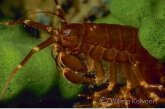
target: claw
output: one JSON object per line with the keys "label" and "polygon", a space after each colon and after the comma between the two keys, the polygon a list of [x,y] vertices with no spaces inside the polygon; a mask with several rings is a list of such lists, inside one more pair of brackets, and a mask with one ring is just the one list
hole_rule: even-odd
{"label": "claw", "polygon": [[86,66],[82,64],[80,60],[73,56],[65,53],[66,52],[60,52],[59,55],[61,62],[64,66],[75,71],[87,71],[87,70]]}
{"label": "claw", "polygon": [[93,79],[83,76],[79,75],[76,73],[68,69],[63,69],[63,72],[66,79],[72,83],[77,84],[81,83],[82,84],[96,84],[96,81]]}

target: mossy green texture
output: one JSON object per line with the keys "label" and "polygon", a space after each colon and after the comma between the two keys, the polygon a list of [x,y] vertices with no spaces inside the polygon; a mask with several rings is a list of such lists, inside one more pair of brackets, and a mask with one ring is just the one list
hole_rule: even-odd
{"label": "mossy green texture", "polygon": [[94,23],[102,23],[113,24],[117,24],[124,25],[122,22],[117,19],[112,16],[114,15],[109,14],[111,15],[105,16],[107,17],[100,18],[95,20]]}
{"label": "mossy green texture", "polygon": [[[56,75],[55,77],[56,70],[54,67],[53,61],[51,61],[51,58],[49,53],[49,49],[45,49],[39,53],[37,53],[29,60],[25,66],[16,73],[12,79],[10,84],[9,85],[3,98],[3,99],[7,100],[13,97],[14,97],[20,93],[25,90],[33,93],[38,96],[42,96],[41,95],[46,93],[54,84],[57,79]],[[4,41],[0,41],[1,43],[0,49],[1,49],[0,57],[1,59],[0,66],[1,64],[0,71],[1,82],[0,86],[1,92],[6,82],[8,77],[13,69],[18,65],[27,54],[28,52],[35,44],[32,43],[28,44],[17,44],[10,42]]]}
{"label": "mossy green texture", "polygon": [[126,25],[127,25],[139,28],[139,38],[142,45],[152,56],[162,61],[165,61],[165,30],[165,21],[165,0],[111,0],[110,3],[110,10],[113,16],[122,22]]}
{"label": "mossy green texture", "polygon": [[[2,101],[7,101],[13,98],[18,96],[22,93],[27,92],[31,93],[31,94],[39,97],[44,95],[48,92],[54,87],[62,94],[58,95],[59,99],[65,99],[69,100],[73,99],[78,96],[76,95],[79,93],[83,90],[83,87],[79,88],[79,85],[77,85],[70,83],[63,77],[59,80],[56,68],[55,63],[51,55],[51,46],[50,46],[34,54],[26,64],[19,70],[17,72],[13,77],[3,97]],[[33,38],[29,37],[27,33],[19,26],[6,26],[0,25],[0,61],[0,93],[1,93],[8,78],[13,69],[21,62],[31,49],[43,41]],[[67,87],[65,88],[58,88],[60,87]]]}
{"label": "mossy green texture", "polygon": [[78,97],[78,93],[79,95],[82,91],[82,88],[83,90],[85,85],[75,84],[74,85],[65,79],[64,76],[61,76],[61,79],[58,79],[58,84],[62,84],[60,85],[58,85],[58,89],[60,90],[60,94],[63,99],[68,100],[71,98],[73,99]]}
{"label": "mossy green texture", "polygon": [[139,31],[139,38],[142,45],[143,46],[149,51],[151,55],[158,59],[162,61],[165,61],[165,19],[151,18],[153,19],[146,19],[144,23],[142,23],[140,28]]}
{"label": "mossy green texture", "polygon": [[163,0],[111,0],[110,3],[110,10],[112,15],[116,18],[123,22],[124,24],[136,27],[139,27],[142,21],[146,18],[161,18],[159,19],[165,18],[165,1]]}

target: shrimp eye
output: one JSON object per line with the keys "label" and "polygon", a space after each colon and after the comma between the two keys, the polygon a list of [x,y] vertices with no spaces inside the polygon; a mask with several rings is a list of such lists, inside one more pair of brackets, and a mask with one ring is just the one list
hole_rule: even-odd
{"label": "shrimp eye", "polygon": [[64,36],[68,36],[70,34],[71,30],[70,29],[66,29],[64,32]]}

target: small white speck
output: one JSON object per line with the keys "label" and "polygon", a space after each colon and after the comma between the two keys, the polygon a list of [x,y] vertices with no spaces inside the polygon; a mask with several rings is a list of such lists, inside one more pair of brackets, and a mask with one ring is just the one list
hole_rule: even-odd
{"label": "small white speck", "polygon": [[57,9],[61,9],[61,6],[59,5],[58,4]]}
{"label": "small white speck", "polygon": [[40,49],[37,47],[32,48],[38,52]]}
{"label": "small white speck", "polygon": [[53,27],[47,27],[48,32],[51,32],[52,28]]}
{"label": "small white speck", "polygon": [[61,22],[66,22],[65,19],[61,19]]}
{"label": "small white speck", "polygon": [[24,23],[27,24],[31,21],[29,20],[25,20]]}
{"label": "small white speck", "polygon": [[22,68],[22,65],[18,65],[17,68],[20,68],[18,69]]}

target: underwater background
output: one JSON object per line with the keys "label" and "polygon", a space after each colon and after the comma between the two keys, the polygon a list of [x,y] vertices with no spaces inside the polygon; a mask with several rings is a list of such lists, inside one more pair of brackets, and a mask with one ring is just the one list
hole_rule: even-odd
{"label": "underwater background", "polygon": [[[51,47],[49,47],[44,50],[40,52],[35,54],[29,62],[24,66],[25,68],[21,69],[13,78],[7,89],[6,93],[3,98],[5,98],[0,103],[0,107],[17,108],[22,107],[26,108],[27,107],[53,107],[73,107],[73,104],[79,102],[87,101],[86,98],[79,98],[78,94],[82,92],[87,92],[88,86],[75,85],[67,81],[63,76],[59,80],[54,60],[52,58],[50,53]],[[30,27],[24,25],[20,25],[8,26],[0,25],[1,54],[0,55],[1,59],[0,66],[1,64],[0,71],[1,83],[0,87],[1,92],[7,79],[9,75],[16,65],[26,56],[30,49],[43,41],[51,36],[46,32]],[[68,23],[77,23],[92,22],[97,19],[103,17],[107,16],[109,13],[109,1],[107,0],[71,0],[58,0],[63,10]],[[29,13],[40,11],[44,11],[48,10],[54,12],[56,6],[53,0],[17,0],[0,0],[0,21],[15,21],[28,14]],[[30,15],[25,18],[33,21],[52,26],[56,27],[60,27],[60,20],[56,16],[45,14],[38,14]]]}
{"label": "underwater background", "polygon": [[[147,0],[134,0],[136,1],[126,0],[121,2],[121,0],[58,0],[64,12],[66,19],[68,23],[91,23],[89,22],[102,23],[117,24],[124,25],[124,24],[135,27],[139,28],[140,39],[142,44],[154,57],[162,61],[165,61],[165,44],[164,40],[165,34],[164,30],[165,28],[165,12],[161,11],[165,9],[164,5],[165,1]],[[84,97],[78,97],[78,94],[85,93],[89,93],[89,86],[82,85],[69,83],[62,75],[60,79],[55,65],[55,63],[50,54],[51,48],[52,47],[48,47],[40,52],[35,54],[27,63],[23,68],[16,73],[8,87],[6,92],[3,98],[0,102],[0,107],[20,108],[42,108],[42,107],[46,108],[50,107],[52,108],[59,107],[73,107],[74,104],[77,104],[82,102],[87,103],[92,101],[88,100]],[[22,60],[28,53],[32,48],[45,40],[52,35],[44,31],[38,29],[23,25],[6,26],[0,25],[0,44],[1,42],[0,51],[1,49],[0,58],[0,94],[6,82],[9,75],[12,71]],[[56,12],[55,9],[56,6],[53,0],[0,0],[0,22],[11,21],[17,20],[31,12],[44,11],[48,10],[52,12]],[[55,16],[42,13],[30,15],[24,18],[47,25],[55,27],[60,27],[60,19]],[[117,85],[115,89],[110,93],[113,93],[121,87],[124,83]],[[104,89],[107,85],[100,87],[95,86],[93,89],[97,90]],[[165,103],[157,106],[158,107],[165,107]],[[157,39],[156,41],[149,39]],[[111,1],[113,1],[111,5],[110,4]],[[137,4],[136,6],[133,4]]]}

